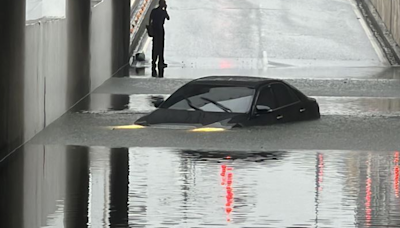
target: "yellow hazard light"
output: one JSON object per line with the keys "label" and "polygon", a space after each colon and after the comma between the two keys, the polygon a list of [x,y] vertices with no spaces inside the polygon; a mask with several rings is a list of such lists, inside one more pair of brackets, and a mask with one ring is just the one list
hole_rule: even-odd
{"label": "yellow hazard light", "polygon": [[218,132],[225,131],[225,129],[223,128],[210,128],[212,127],[206,128],[206,127],[204,128],[199,128],[191,130],[193,132]]}
{"label": "yellow hazard light", "polygon": [[126,130],[137,129],[141,129],[145,128],[144,126],[140,125],[134,125],[136,124],[132,125],[118,126],[111,128],[114,130]]}

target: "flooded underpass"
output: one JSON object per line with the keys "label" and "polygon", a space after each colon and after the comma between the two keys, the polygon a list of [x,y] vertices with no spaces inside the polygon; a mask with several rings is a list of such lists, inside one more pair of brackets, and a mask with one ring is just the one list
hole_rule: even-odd
{"label": "flooded underpass", "polygon": [[[27,90],[40,89],[41,93],[20,93],[25,108],[15,119],[12,112],[6,114],[13,122],[3,121],[8,131],[16,130],[30,136],[22,147],[0,158],[0,228],[163,227],[400,227],[400,67],[390,65],[384,49],[365,19],[356,1],[321,0],[253,0],[249,1],[237,0],[180,0],[168,1],[168,11],[171,18],[165,25],[165,59],[168,66],[164,71],[164,78],[153,78],[151,69],[152,41],[147,35],[134,39],[145,61],[138,62],[132,58],[129,69],[121,68],[116,62],[129,62],[118,53],[127,51],[123,43],[113,37],[123,26],[128,32],[128,23],[119,21],[121,13],[114,12],[112,22],[102,13],[127,7],[117,7],[117,1],[94,1],[97,11],[86,9],[91,21],[102,26],[86,26],[95,35],[90,37],[90,52],[85,55],[91,62],[89,69],[80,59],[79,48],[85,48],[85,43],[69,50],[78,54],[68,57],[76,69],[56,64],[50,67],[44,59],[41,68],[28,64],[24,70],[39,69],[33,77],[24,76]],[[318,102],[321,118],[315,120],[244,128],[224,129],[218,132],[196,132],[176,126],[145,126],[130,128],[138,119],[156,110],[153,100],[168,97],[186,83],[206,76],[250,76],[283,80]],[[74,78],[74,84],[81,94],[66,89],[70,84],[64,78]],[[143,4],[153,1],[130,1],[143,15]],[[80,102],[64,103],[71,96]],[[45,52],[47,60],[59,56]],[[74,29],[68,36],[81,36]],[[113,47],[105,46],[99,41],[111,43]],[[53,48],[64,54],[67,49]],[[70,7],[65,15],[74,15]],[[47,36],[40,44],[46,47]],[[30,60],[43,59],[27,56]],[[28,80],[37,78],[37,84]],[[39,34],[46,36],[45,30]]]}
{"label": "flooded underpass", "polygon": [[7,210],[10,216],[1,221],[2,227],[31,227],[35,226],[50,227],[173,227],[316,227],[394,227],[400,225],[399,151],[393,151],[284,151],[231,151],[218,150],[212,151],[191,149],[138,147],[126,148],[118,148],[45,145],[47,146],[26,146],[13,155],[8,163],[1,166],[1,186],[9,186],[1,190],[1,212]]}

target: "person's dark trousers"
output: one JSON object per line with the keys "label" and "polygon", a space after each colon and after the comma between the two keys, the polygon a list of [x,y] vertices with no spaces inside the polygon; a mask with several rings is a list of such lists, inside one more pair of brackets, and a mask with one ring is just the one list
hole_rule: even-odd
{"label": "person's dark trousers", "polygon": [[156,36],[154,36],[153,39],[152,57],[152,75],[153,77],[157,77],[157,67],[158,53],[158,49],[157,44],[158,46],[158,40]]}
{"label": "person's dark trousers", "polygon": [[165,65],[164,58],[164,44],[165,40],[163,36],[159,41],[158,47],[159,47],[158,65],[158,77],[164,77],[164,69]]}
{"label": "person's dark trousers", "polygon": [[158,68],[159,72],[158,76],[161,77],[163,77],[164,65],[164,41],[165,43],[164,37],[164,33],[162,32],[158,33],[156,33],[153,38],[152,60],[152,75],[153,77],[157,77],[157,59],[158,61]]}

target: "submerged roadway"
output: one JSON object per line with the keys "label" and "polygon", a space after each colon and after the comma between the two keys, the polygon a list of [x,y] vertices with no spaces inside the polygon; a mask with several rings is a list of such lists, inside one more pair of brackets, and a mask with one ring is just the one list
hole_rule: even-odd
{"label": "submerged roadway", "polygon": [[[169,66],[165,71],[165,78],[158,79],[150,77],[151,39],[145,36],[138,48],[146,54],[145,70],[131,69],[131,75],[121,78],[111,78],[68,113],[40,133],[23,148],[3,163],[2,182],[16,179],[10,173],[17,171],[18,182],[10,185],[10,200],[17,194],[24,199],[19,205],[10,208],[10,216],[22,216],[25,220],[20,227],[82,227],[88,224],[94,227],[275,227],[337,227],[400,226],[399,174],[400,126],[400,68],[389,66],[384,54],[353,0],[201,0],[168,0],[168,10],[172,20],[166,22],[166,40],[165,57]],[[128,125],[155,108],[150,104],[150,95],[167,96],[189,80],[209,75],[237,75],[282,78],[319,101],[322,118],[316,121],[206,133],[199,133],[170,129],[152,129],[112,130],[113,126]],[[23,192],[12,193],[11,189],[26,188]]]}

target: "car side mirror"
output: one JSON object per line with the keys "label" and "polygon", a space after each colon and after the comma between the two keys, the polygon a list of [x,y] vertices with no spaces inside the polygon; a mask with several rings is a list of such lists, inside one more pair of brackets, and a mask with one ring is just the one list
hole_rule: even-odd
{"label": "car side mirror", "polygon": [[164,102],[164,98],[162,97],[152,97],[152,102],[154,106],[154,107],[159,108],[162,103]]}
{"label": "car side mirror", "polygon": [[273,111],[270,107],[263,105],[258,105],[257,104],[256,109],[257,114],[265,114],[272,113]]}

